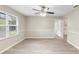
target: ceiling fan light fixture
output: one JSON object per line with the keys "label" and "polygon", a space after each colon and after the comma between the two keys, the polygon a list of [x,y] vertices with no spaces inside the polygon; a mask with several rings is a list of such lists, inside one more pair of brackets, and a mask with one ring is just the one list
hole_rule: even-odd
{"label": "ceiling fan light fixture", "polygon": [[40,16],[46,16],[48,14],[44,13],[40,13]]}

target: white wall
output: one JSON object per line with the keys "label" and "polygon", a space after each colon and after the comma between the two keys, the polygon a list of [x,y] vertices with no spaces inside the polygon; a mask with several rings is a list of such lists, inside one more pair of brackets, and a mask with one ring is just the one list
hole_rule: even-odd
{"label": "white wall", "polygon": [[76,8],[68,14],[67,13],[66,19],[67,17],[66,21],[67,19],[67,26],[68,24],[67,31],[68,29],[67,34],[67,41],[74,46],[79,49],[79,7]]}
{"label": "white wall", "polygon": [[[27,23],[26,26],[27,30],[26,28],[27,33],[27,37],[30,38],[54,38],[56,36],[55,29],[55,21],[58,20],[62,21],[62,18],[58,17],[46,16],[47,17],[34,16],[29,16],[28,18],[27,16],[26,23]],[[63,31],[61,29],[58,30]],[[60,34],[62,35],[61,32]],[[61,27],[61,24],[60,25]]]}

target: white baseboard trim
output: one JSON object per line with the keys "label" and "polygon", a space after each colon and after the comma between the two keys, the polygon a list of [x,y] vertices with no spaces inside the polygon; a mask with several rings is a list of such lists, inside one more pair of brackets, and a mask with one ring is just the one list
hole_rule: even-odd
{"label": "white baseboard trim", "polygon": [[67,31],[70,33],[76,34],[79,35],[79,33],[77,32],[71,31]]}
{"label": "white baseboard trim", "polygon": [[5,49],[4,48],[1,52],[0,50],[0,54],[1,54],[6,51],[10,49],[10,48],[23,41],[24,40],[26,39],[21,39],[23,40],[18,40],[20,41],[16,42],[10,46]]}
{"label": "white baseboard trim", "polygon": [[79,50],[79,46],[78,46],[70,41],[71,40],[67,40],[67,42]]}
{"label": "white baseboard trim", "polygon": [[54,37],[27,37],[27,39],[30,38],[56,38]]}

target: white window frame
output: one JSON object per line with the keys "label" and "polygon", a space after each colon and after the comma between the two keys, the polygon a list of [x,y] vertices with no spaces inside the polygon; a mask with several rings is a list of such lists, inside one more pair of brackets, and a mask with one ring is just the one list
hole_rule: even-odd
{"label": "white window frame", "polygon": [[[6,13],[6,25],[0,25],[1,26],[5,26],[6,28],[6,36],[2,38],[0,38],[0,40],[6,39],[12,37],[16,36],[17,34],[18,36],[18,16],[16,16],[10,13],[3,11],[0,10],[0,12],[4,13],[5,15]],[[10,25],[8,24],[8,20],[7,16],[10,15],[16,18],[16,25]],[[9,36],[8,34],[9,32],[9,28],[8,27],[11,26],[16,26],[16,34],[14,35]]]}

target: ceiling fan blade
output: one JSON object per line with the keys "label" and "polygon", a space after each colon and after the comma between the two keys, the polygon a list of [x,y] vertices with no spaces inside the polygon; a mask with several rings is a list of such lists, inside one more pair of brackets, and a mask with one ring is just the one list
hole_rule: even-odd
{"label": "ceiling fan blade", "polygon": [[34,14],[39,14],[40,12],[36,13]]}
{"label": "ceiling fan blade", "polygon": [[41,10],[33,9],[31,10],[39,11]]}
{"label": "ceiling fan blade", "polygon": [[54,14],[54,12],[46,12],[49,14]]}
{"label": "ceiling fan blade", "polygon": [[79,5],[76,5],[72,8],[75,8],[79,6]]}

